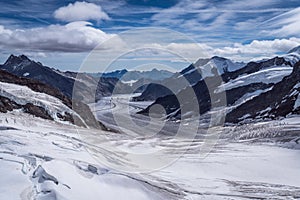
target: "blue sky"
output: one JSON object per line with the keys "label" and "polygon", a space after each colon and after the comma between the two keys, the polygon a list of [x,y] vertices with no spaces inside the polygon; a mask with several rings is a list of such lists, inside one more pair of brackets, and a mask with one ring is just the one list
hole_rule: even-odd
{"label": "blue sky", "polygon": [[[117,0],[113,1],[105,0],[80,1],[42,0],[38,1],[32,0],[1,1],[0,18],[0,38],[1,54],[0,58],[3,63],[10,53],[19,54],[25,54],[48,65],[64,70],[78,70],[82,63],[87,71],[100,71],[107,70],[107,65],[114,61],[109,70],[124,68],[132,69],[152,63],[148,66],[155,66],[155,63],[178,70],[201,57],[207,57],[215,55],[227,57],[237,61],[246,61],[268,57],[283,53],[300,44],[300,0],[212,0],[208,1],[198,0]],[[97,46],[97,55],[102,58],[90,60],[85,58]],[[142,50],[132,52],[132,48],[142,48]],[[147,27],[157,27],[149,31]],[[137,28],[143,31],[134,32]],[[101,48],[97,45],[104,42]],[[120,53],[125,54],[119,57]],[[88,67],[84,62],[89,63]]]}

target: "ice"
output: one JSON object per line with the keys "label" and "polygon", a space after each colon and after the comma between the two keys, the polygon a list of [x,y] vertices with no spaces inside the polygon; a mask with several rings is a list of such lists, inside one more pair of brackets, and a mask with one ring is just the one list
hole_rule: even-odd
{"label": "ice", "polygon": [[298,108],[300,105],[300,95],[298,94],[297,98],[294,105],[294,109]]}
{"label": "ice", "polygon": [[244,75],[243,75],[233,80],[231,80],[227,83],[225,83],[222,87],[224,86],[226,90],[228,90],[239,87],[251,84],[252,83],[258,83],[260,82],[268,84],[269,83],[277,83],[283,79],[286,76],[292,73],[292,68],[288,66],[284,67],[285,66],[274,66],[269,68],[253,73]]}
{"label": "ice", "polygon": [[53,119],[57,121],[61,121],[59,117],[58,119],[57,113],[63,114],[66,112],[77,115],[79,117],[77,113],[76,113],[70,108],[63,104],[61,100],[49,95],[44,93],[36,92],[32,90],[26,86],[22,86],[15,84],[0,82],[0,95],[8,98],[21,105],[24,105],[28,103],[32,103],[34,105],[39,106],[47,110],[48,114],[50,114]]}
{"label": "ice", "polygon": [[[1,176],[0,199],[104,199],[108,200],[113,199],[155,199],[260,199],[264,198],[285,199],[298,199],[300,195],[299,151],[300,131],[300,117],[292,116],[282,120],[216,128],[221,134],[217,144],[206,156],[202,157],[201,150],[204,139],[197,139],[175,138],[170,136],[158,135],[146,137],[100,131],[96,135],[92,135],[92,130],[45,120],[15,111],[8,113],[0,113],[0,164]],[[143,173],[135,173],[125,172],[104,163],[89,151],[94,148],[92,142],[96,138],[99,145],[98,152],[108,160],[125,164],[135,162],[119,152],[136,153],[149,153],[168,148],[160,158],[174,160],[158,169]],[[121,112],[125,101],[124,96],[112,101]],[[115,147],[117,151],[111,151],[103,147],[108,145]],[[190,128],[192,121],[184,122],[185,127]],[[82,134],[86,136],[90,134],[92,138],[82,137]],[[99,110],[100,114],[108,110]]]}

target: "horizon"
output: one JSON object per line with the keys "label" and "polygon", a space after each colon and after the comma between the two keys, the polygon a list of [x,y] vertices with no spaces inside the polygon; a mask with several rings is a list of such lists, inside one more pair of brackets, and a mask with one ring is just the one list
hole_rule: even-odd
{"label": "horizon", "polygon": [[[168,71],[174,73],[179,72],[187,67],[192,64],[194,64],[199,60],[211,59],[215,57],[219,57],[231,60],[232,61],[238,63],[242,63],[246,64],[250,62],[258,62],[263,61],[267,59],[270,59],[272,57],[258,58],[254,58],[247,61],[237,61],[233,59],[228,58],[214,55],[215,56],[204,58],[198,58],[195,62],[191,63],[186,62],[186,65],[184,65],[180,68],[176,69],[168,67],[166,67],[163,65],[154,63],[150,63],[151,67],[150,68],[146,67],[137,69],[133,69],[124,67],[115,67],[110,71],[84,71],[68,69],[62,69],[58,67],[54,66],[47,65],[47,64],[39,60],[38,60],[34,57],[29,56],[24,54],[14,55],[16,54],[8,54],[8,56],[5,60],[5,57],[4,60],[0,61],[1,65],[5,64],[5,63],[9,58],[11,56],[19,57],[24,55],[25,56],[29,59],[35,62],[38,62],[45,66],[64,72],[70,71],[71,72],[79,72],[96,74],[99,73],[110,73],[118,71],[126,70],[128,71],[149,72],[155,70],[164,71]],[[300,45],[294,47],[284,54],[281,54],[273,55],[273,57],[287,55],[291,51],[296,48],[300,47]],[[143,65],[148,66],[148,64],[142,64],[143,67]]]}

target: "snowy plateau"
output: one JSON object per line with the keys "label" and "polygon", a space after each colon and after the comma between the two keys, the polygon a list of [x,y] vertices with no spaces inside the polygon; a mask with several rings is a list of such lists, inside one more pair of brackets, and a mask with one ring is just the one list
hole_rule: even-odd
{"label": "snowy plateau", "polygon": [[[173,149],[163,156],[173,158],[174,162],[160,169],[145,173],[123,172],[105,165],[89,152],[93,145],[81,135],[88,134],[93,130],[62,123],[58,121],[51,121],[42,119],[17,111],[0,114],[0,164],[1,178],[0,199],[138,199],[279,199],[300,199],[299,149],[300,145],[300,117],[292,117],[276,121],[255,123],[255,124],[222,128],[222,133],[216,145],[205,158],[200,158],[199,151],[203,142],[201,138],[193,140],[188,150],[181,155],[177,155],[180,149],[185,150],[185,146],[191,142],[184,138],[178,139],[166,136],[144,138],[116,133],[98,132],[103,135],[100,139],[104,147],[106,142],[115,145],[116,149],[149,149],[154,150],[164,148]],[[117,162],[122,160],[123,156],[117,152],[110,152],[105,149],[99,149],[100,153],[108,160]],[[110,108],[107,103],[111,101],[107,98],[97,104],[105,109],[99,111],[98,116],[103,118]],[[119,97],[113,109],[122,109],[122,97]],[[137,105],[133,105],[132,109],[136,109]]]}

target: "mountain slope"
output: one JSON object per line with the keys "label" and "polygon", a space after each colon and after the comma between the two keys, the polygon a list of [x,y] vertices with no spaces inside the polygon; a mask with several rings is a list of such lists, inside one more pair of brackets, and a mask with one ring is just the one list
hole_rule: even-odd
{"label": "mountain slope", "polygon": [[38,81],[27,78],[19,77],[17,76],[2,70],[0,70],[0,81],[2,82],[11,83],[23,86],[26,86],[32,90],[36,92],[44,93],[57,98],[61,100],[64,104],[70,108],[71,108],[72,104],[71,100],[57,89],[50,86],[46,84],[42,83]]}
{"label": "mountain slope", "polygon": [[[271,59],[255,62],[251,62],[240,68],[233,67],[231,71],[226,68],[221,75],[223,82],[220,82],[217,77],[214,78],[213,73],[208,75],[202,80],[203,73],[198,73],[198,78],[201,78],[199,82],[191,86],[188,86],[177,92],[172,92],[160,93],[157,91],[158,87],[146,89],[140,97],[136,97],[136,100],[154,99],[156,95],[161,97],[155,99],[154,103],[144,110],[140,111],[141,114],[147,114],[154,105],[159,104],[163,106],[166,111],[166,117],[180,119],[188,114],[191,115],[204,114],[210,110],[212,104],[216,106],[228,106],[229,112],[226,121],[235,123],[243,120],[247,118],[277,117],[298,112],[298,106],[294,107],[295,102],[300,105],[300,100],[296,102],[298,90],[289,88],[293,86],[297,83],[297,65],[293,63],[300,58],[296,56],[294,51],[282,57],[276,57]],[[196,73],[197,69],[192,65],[181,71],[188,81],[193,83],[196,79]],[[191,89],[195,92],[200,110],[197,114],[194,107],[187,105],[191,103],[193,96],[187,95]],[[220,98],[224,89],[226,93],[226,102]],[[181,81],[178,79],[173,79],[173,85],[180,85]],[[286,77],[293,76],[293,80],[286,84]],[[203,60],[199,60],[203,64],[211,61]],[[210,94],[207,87],[207,82],[210,90],[215,92]],[[292,55],[295,55],[292,60],[290,59]],[[157,111],[160,115],[164,112]],[[269,94],[268,98],[264,94]],[[267,105],[272,105],[269,109]],[[181,113],[184,108],[185,113]],[[194,73],[193,78],[190,74]],[[182,102],[179,104],[178,99]],[[214,95],[213,99],[210,95]],[[287,93],[282,91],[287,90]],[[220,71],[220,69],[214,69]],[[275,89],[279,87],[281,89]]]}
{"label": "mountain slope", "polygon": [[[86,73],[79,73],[67,71],[68,72],[62,72],[56,69],[50,68],[41,64],[30,59],[24,55],[17,56],[11,55],[4,64],[0,66],[0,69],[4,70],[15,75],[19,77],[24,77],[39,81],[55,88],[62,92],[65,96],[89,103],[89,101],[94,102],[95,98],[98,99],[104,96],[109,96],[112,94],[114,87],[111,86],[116,84],[118,79],[112,78],[108,78],[104,77],[100,79],[92,76]],[[123,89],[118,91],[129,91],[125,88],[129,86],[120,82],[117,86]],[[73,89],[76,81],[76,89],[74,92]],[[97,91],[97,94],[94,93]]]}
{"label": "mountain slope", "polygon": [[[144,90],[141,95],[133,99],[135,101],[154,100],[160,97],[162,97],[173,93],[177,93],[181,90],[187,87],[190,87],[197,83],[201,80],[205,78],[215,76],[216,73],[223,74],[241,68],[246,64],[242,63],[236,63],[228,59],[215,56],[210,59],[199,59],[196,63],[192,64],[178,73],[176,73],[171,77],[164,80],[160,82],[157,82],[156,86],[152,85]],[[163,88],[169,88],[169,93],[165,90],[162,91]]]}
{"label": "mountain slope", "polygon": [[68,97],[61,93],[59,90],[48,85],[31,79],[19,77],[2,70],[0,70],[0,112],[23,112],[31,114],[35,116],[50,120],[54,120],[61,123],[63,122],[67,122],[81,126],[96,127],[106,129],[101,123],[96,121],[92,113],[87,105],[79,101],[75,100],[71,101]]}
{"label": "mountain slope", "polygon": [[40,63],[29,59],[29,58],[24,55],[17,56],[11,55],[8,59],[0,68],[1,69],[13,74],[14,74],[20,77],[26,77],[32,79],[37,80],[41,82],[52,86],[58,89],[64,94],[69,97],[73,96],[72,95],[72,90],[74,82],[72,79],[56,72],[55,70],[48,67],[44,66]]}
{"label": "mountain slope", "polygon": [[273,86],[271,90],[261,94],[260,95],[245,103],[236,108],[227,114],[227,118],[226,121],[235,123],[245,119],[274,119],[280,117],[285,117],[291,114],[300,114],[300,100],[299,96],[300,86],[300,62],[295,64],[295,65],[291,74],[283,78],[283,80]]}

